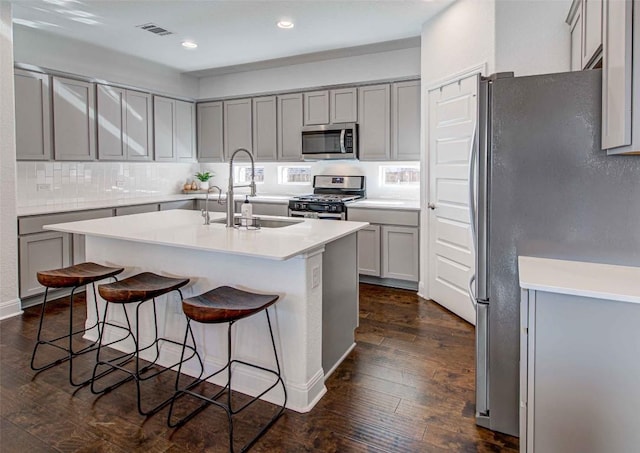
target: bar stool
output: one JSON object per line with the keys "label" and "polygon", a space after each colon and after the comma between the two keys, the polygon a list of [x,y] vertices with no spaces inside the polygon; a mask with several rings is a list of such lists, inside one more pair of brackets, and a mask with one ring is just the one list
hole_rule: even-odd
{"label": "bar stool", "polygon": [[[274,295],[260,295],[226,286],[222,286],[203,294],[183,300],[182,305],[187,321],[182,356],[187,348],[187,339],[190,334],[193,340],[193,334],[191,330],[191,321],[207,324],[228,323],[227,336],[227,353],[228,359],[226,365],[209,376],[195,380],[186,387],[178,388],[179,372],[176,382],[176,392],[170,406],[168,418],[168,426],[173,428],[184,424],[211,404],[218,406],[226,412],[229,423],[229,451],[234,452],[233,427],[233,416],[244,410],[280,383],[284,393],[284,401],[278,411],[260,431],[240,449],[241,453],[248,450],[275,422],[283,414],[287,400],[287,393],[282,377],[269,314],[267,309],[277,301],[280,296]],[[263,310],[266,316],[275,359],[276,370],[274,370],[232,358],[231,329],[232,325],[239,320],[255,314]],[[273,374],[277,378],[273,384],[257,396],[238,408],[232,408],[231,367],[235,362]],[[212,396],[208,397],[202,394],[191,391],[192,388],[224,371],[227,370],[226,386]],[[175,401],[185,395],[189,395],[205,402],[200,406],[176,422],[172,422],[172,418]],[[227,395],[226,402],[218,401],[226,391]]]}
{"label": "bar stool", "polygon": [[[172,395],[149,410],[143,410],[141,399],[141,383],[157,376],[181,364],[184,358],[184,349],[181,361],[152,373],[146,373],[155,366],[160,356],[160,342],[172,343],[182,347],[181,343],[170,339],[158,337],[157,312],[155,302],[155,298],[173,291],[177,291],[182,299],[182,293],[179,289],[188,283],[190,279],[164,277],[150,272],[146,272],[109,284],[99,285],[98,290],[101,296],[106,302],[102,319],[106,321],[108,308],[112,304],[122,304],[127,326],[109,324],[124,331],[127,335],[117,341],[131,337],[134,344],[134,349],[132,353],[107,360],[100,357],[104,345],[99,342],[96,363],[92,374],[91,392],[98,395],[107,393],[123,384],[132,380],[136,381],[137,403],[139,413],[146,416],[154,414],[172,401]],[[153,342],[143,347],[140,342],[140,308],[146,301],[152,301],[154,331]],[[101,378],[115,370],[124,371],[128,376],[98,391],[96,384]],[[141,366],[140,359],[140,353],[151,348],[155,348],[155,357],[147,365]],[[131,328],[131,323],[125,306],[136,302],[135,330]],[[133,371],[125,366],[131,358],[135,359],[135,366]],[[195,348],[191,348],[192,354],[186,361],[196,355]],[[101,367],[107,367],[106,371],[98,372]]]}
{"label": "bar stool", "polygon": [[[74,332],[73,327],[73,318],[74,296],[77,289],[88,284],[92,285],[97,316],[98,311],[95,288],[95,282],[108,278],[118,279],[114,276],[120,273],[125,269],[104,266],[91,262],[87,262],[58,269],[37,272],[37,281],[46,288],[40,318],[36,343],[33,351],[30,365],[32,370],[40,372],[64,362],[69,361],[69,381],[71,385],[76,386],[86,385],[89,381],[75,382],[73,375],[73,357],[95,350],[96,343],[100,341],[102,331],[97,320],[93,325]],[[42,340],[42,331],[48,299],[49,288],[72,288],[70,296],[68,333],[52,339]],[[41,366],[35,366],[36,356],[40,345],[48,345],[66,352],[67,356],[49,362]],[[73,350],[73,338],[77,335],[83,334],[98,327],[98,341],[78,350]],[[68,338],[68,346],[63,346],[59,343]]]}

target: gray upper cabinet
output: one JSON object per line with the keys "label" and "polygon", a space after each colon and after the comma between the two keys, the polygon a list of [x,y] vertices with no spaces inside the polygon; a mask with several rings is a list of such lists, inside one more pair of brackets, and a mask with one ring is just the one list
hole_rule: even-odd
{"label": "gray upper cabinet", "polygon": [[253,98],[253,145],[255,159],[261,161],[275,161],[277,158],[277,133],[276,96]]}
{"label": "gray upper cabinet", "polygon": [[98,160],[151,160],[151,142],[152,138],[151,133],[152,126],[151,121],[151,98],[150,94],[103,85],[97,85],[97,100],[96,109],[98,121]]}
{"label": "gray upper cabinet", "polygon": [[175,112],[176,116],[175,119],[176,153],[178,161],[195,161],[195,104],[191,102],[176,100]]}
{"label": "gray upper cabinet", "polygon": [[98,123],[98,132],[97,139],[99,160],[122,160],[126,159],[125,139],[125,130],[126,100],[125,90],[119,88],[101,85],[97,85],[97,97],[96,108]]}
{"label": "gray upper cabinet", "polygon": [[[228,160],[234,152],[241,147],[253,152],[252,131],[252,100],[249,98],[228,101],[224,101],[224,153]],[[238,156],[238,160],[249,160],[244,153]]]}
{"label": "gray upper cabinet", "polygon": [[155,161],[175,161],[177,156],[175,146],[176,141],[174,125],[175,111],[175,100],[156,96],[154,96],[154,139]]}
{"label": "gray upper cabinet", "polygon": [[195,107],[193,103],[158,96],[154,96],[154,129],[155,161],[191,161],[195,159],[194,144],[194,131]]}
{"label": "gray upper cabinet", "polygon": [[20,70],[15,70],[15,106],[16,152],[18,160],[48,160],[52,158],[51,115],[51,103],[50,80],[48,75],[44,74]]}
{"label": "gray upper cabinet", "polygon": [[357,88],[347,88],[343,89],[330,90],[330,122],[333,123],[357,122]]}
{"label": "gray upper cabinet", "polygon": [[323,90],[325,91],[317,91],[304,93],[304,125],[312,125],[329,124],[329,91]]}
{"label": "gray upper cabinet", "polygon": [[572,11],[568,20],[570,26],[571,40],[571,71],[577,71],[582,70],[583,67],[582,62],[582,19],[582,11],[579,3],[575,3],[572,7]]}
{"label": "gray upper cabinet", "polygon": [[150,94],[130,90],[126,90],[125,138],[127,160],[146,161],[152,160],[152,151],[153,147],[152,142],[152,99]]}
{"label": "gray upper cabinet", "polygon": [[198,160],[205,162],[220,162],[224,161],[223,146],[223,102],[208,102],[197,104],[197,144]]}
{"label": "gray upper cabinet", "polygon": [[284,161],[298,161],[302,160],[302,152],[301,130],[303,123],[303,96],[299,93],[294,94],[280,95],[277,98],[278,107],[277,112],[278,117],[277,124],[278,132],[277,136],[278,140],[278,159]]}
{"label": "gray upper cabinet", "polygon": [[583,43],[582,56],[583,66],[592,63],[592,59],[597,58],[600,53],[602,45],[602,38],[603,0],[583,0],[583,5],[582,10],[583,14]]}
{"label": "gray upper cabinet", "polygon": [[96,155],[94,106],[95,96],[94,84],[60,77],[53,77],[53,111],[54,155],[56,160],[81,161],[94,160]]}
{"label": "gray upper cabinet", "polygon": [[392,111],[391,126],[392,133],[391,154],[392,158],[398,160],[420,160],[420,81],[411,81],[392,84],[391,101]]}
{"label": "gray upper cabinet", "polygon": [[390,88],[389,84],[360,87],[358,91],[359,142],[360,156],[360,160],[389,160],[391,155],[390,150]]}
{"label": "gray upper cabinet", "polygon": [[607,149],[609,154],[640,152],[640,82],[640,51],[631,44],[640,42],[640,7],[628,1],[605,1],[603,34],[602,103],[602,148]]}

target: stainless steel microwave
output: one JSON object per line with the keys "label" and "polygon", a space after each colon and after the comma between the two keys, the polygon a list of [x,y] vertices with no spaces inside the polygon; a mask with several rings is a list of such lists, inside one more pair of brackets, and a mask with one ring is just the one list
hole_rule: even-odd
{"label": "stainless steel microwave", "polygon": [[304,160],[348,159],[358,159],[358,125],[355,123],[337,123],[325,125],[307,126],[302,128],[302,156]]}

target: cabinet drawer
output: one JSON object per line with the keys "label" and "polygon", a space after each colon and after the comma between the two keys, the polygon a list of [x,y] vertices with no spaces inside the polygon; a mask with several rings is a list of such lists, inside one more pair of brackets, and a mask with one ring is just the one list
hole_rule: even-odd
{"label": "cabinet drawer", "polygon": [[364,208],[353,208],[349,207],[347,213],[347,220],[352,221],[358,221],[367,222],[375,224],[381,224],[407,226],[419,226],[419,211],[391,210]]}
{"label": "cabinet drawer", "polygon": [[83,211],[64,213],[53,214],[23,217],[18,218],[18,234],[21,235],[36,233],[43,231],[43,226],[53,224],[87,220],[98,218],[109,217],[113,216],[113,209],[101,209],[99,210]]}
{"label": "cabinet drawer", "polygon": [[160,211],[164,211],[176,209],[182,209],[193,210],[195,205],[195,200],[182,200],[170,202],[160,203]]}
{"label": "cabinet drawer", "polygon": [[158,211],[158,203],[153,204],[137,205],[131,206],[119,207],[115,209],[115,215],[118,216],[143,213],[152,212]]}

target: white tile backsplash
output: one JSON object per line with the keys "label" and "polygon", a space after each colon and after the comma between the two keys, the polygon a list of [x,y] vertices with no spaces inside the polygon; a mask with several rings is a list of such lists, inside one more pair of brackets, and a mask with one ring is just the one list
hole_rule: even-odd
{"label": "white tile backsplash", "polygon": [[[17,201],[19,207],[48,205],[61,203],[119,199],[181,193],[183,184],[188,180],[193,181],[195,172],[204,171],[211,171],[215,174],[211,183],[219,186],[226,192],[229,171],[228,164],[169,163],[89,162],[29,162],[19,161],[17,165]],[[312,166],[312,174],[366,175],[367,180],[367,194],[369,198],[381,198],[411,200],[419,200],[419,187],[383,187],[380,180],[380,166],[390,163],[376,162],[344,161],[306,162],[302,164]],[[302,162],[279,162],[277,163],[256,163],[265,168],[265,182],[257,187],[258,194],[272,194],[291,195],[312,193],[312,185],[283,185],[278,183],[278,166],[295,165]],[[417,164],[414,162],[397,162],[397,164]],[[245,193],[245,189],[239,189],[236,193]]]}

